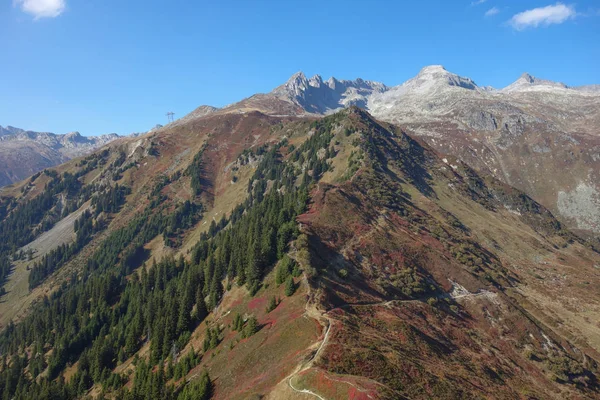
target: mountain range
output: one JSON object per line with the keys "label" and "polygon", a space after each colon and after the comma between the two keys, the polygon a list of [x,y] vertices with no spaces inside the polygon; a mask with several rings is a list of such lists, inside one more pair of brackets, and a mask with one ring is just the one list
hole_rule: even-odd
{"label": "mountain range", "polygon": [[[267,94],[258,94],[223,108],[203,108],[205,112],[231,113],[255,110],[270,115],[326,115],[352,105],[363,108],[380,120],[398,124],[411,134],[422,138],[441,153],[455,155],[479,171],[484,171],[524,191],[552,210],[571,228],[589,232],[600,233],[600,137],[597,130],[600,125],[600,90],[598,85],[571,87],[561,83],[536,78],[526,73],[510,85],[502,89],[480,87],[472,80],[450,72],[438,65],[424,67],[417,76],[398,86],[389,87],[381,83],[358,79],[351,81],[332,78],[325,81],[318,75],[308,78],[301,72],[295,74],[285,83]],[[195,117],[191,113],[184,121]]]}
{"label": "mountain range", "polygon": [[[256,111],[275,116],[290,116],[326,115],[353,105],[364,109],[380,120],[399,124],[411,134],[423,138],[440,153],[455,155],[479,171],[484,171],[524,191],[549,208],[570,227],[585,232],[600,233],[600,141],[597,128],[600,124],[600,85],[570,87],[562,83],[536,78],[527,73],[505,88],[480,87],[473,80],[450,72],[438,65],[424,67],[414,78],[392,88],[382,83],[360,79],[340,80],[332,77],[325,81],[318,75],[308,78],[301,72],[296,73],[285,83],[266,94],[258,94],[223,108],[202,106],[171,124],[180,125],[212,113],[228,113]],[[115,134],[86,138],[76,132],[63,135],[32,132],[10,127],[0,128],[0,186],[16,182],[41,170],[88,153],[119,137]]]}
{"label": "mountain range", "polygon": [[258,94],[223,108],[201,106],[183,118],[142,135],[117,138],[102,147],[0,189],[0,391],[5,398],[248,399],[590,399],[600,398],[600,249],[597,200],[599,97],[597,87],[574,88],[524,75],[505,89],[488,88],[432,65],[402,85],[390,87],[372,81],[309,78],[299,73],[270,93]]}
{"label": "mountain range", "polygon": [[[45,169],[61,164],[70,159],[86,155],[116,139],[124,137],[115,133],[86,137],[75,131],[65,134],[57,134],[49,132],[36,132],[8,126],[4,127],[0,126],[0,187],[17,182]],[[148,132],[134,133],[127,136],[137,137]],[[160,129],[163,125],[157,125],[149,131]]]}
{"label": "mountain range", "polygon": [[84,137],[78,131],[65,134],[57,134],[46,132],[40,132],[28,131],[10,126],[4,127],[0,126],[0,186],[8,185],[26,178],[46,168],[55,166],[73,158],[88,154],[121,136],[114,134],[110,134],[93,137]]}

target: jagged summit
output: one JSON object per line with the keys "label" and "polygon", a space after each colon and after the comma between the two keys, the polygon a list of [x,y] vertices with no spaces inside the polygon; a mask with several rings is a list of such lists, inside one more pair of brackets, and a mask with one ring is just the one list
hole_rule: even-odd
{"label": "jagged summit", "polygon": [[321,76],[317,74],[318,75],[315,75],[311,78],[310,78],[308,82],[310,86],[317,87],[321,87],[319,86],[323,85],[323,80]]}
{"label": "jagged summit", "polygon": [[[397,86],[389,87],[382,83],[363,79],[345,80],[332,77],[326,80],[319,74],[309,77],[302,71],[296,72],[283,84],[266,94],[257,94],[219,110],[223,113],[243,113],[251,111],[259,111],[269,115],[281,115],[328,114],[352,105],[367,109],[377,117],[391,119],[398,123],[432,118],[449,113],[472,102],[489,101],[514,101],[511,93],[538,92],[552,93],[560,96],[574,94],[581,96],[596,96],[600,91],[597,87],[590,86],[571,88],[563,84],[537,78],[527,73],[523,74],[515,83],[503,89],[496,89],[490,86],[479,86],[470,78],[459,75],[449,71],[441,64],[424,66],[414,77]],[[509,112],[510,106],[502,105],[503,112]],[[494,123],[489,121],[485,125],[493,128]]]}
{"label": "jagged summit", "polygon": [[285,84],[278,87],[270,93],[276,97],[276,98],[291,102],[301,107],[309,113],[326,114],[351,105],[355,105],[361,107],[366,108],[367,98],[374,93],[384,92],[388,89],[384,84],[377,82],[364,80],[359,78],[355,80],[339,80],[334,77],[324,81],[320,75],[315,75],[308,79],[303,72],[297,72],[291,76]]}
{"label": "jagged summit", "polygon": [[285,90],[291,93],[298,94],[307,88],[308,84],[308,81],[304,73],[300,71],[292,75],[284,85]]}

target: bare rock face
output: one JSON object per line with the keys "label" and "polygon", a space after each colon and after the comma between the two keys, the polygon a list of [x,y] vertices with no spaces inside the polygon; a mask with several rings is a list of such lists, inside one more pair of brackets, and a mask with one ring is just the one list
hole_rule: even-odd
{"label": "bare rock face", "polygon": [[324,82],[320,75],[316,75],[309,79],[300,71],[291,77],[285,84],[275,89],[272,94],[282,99],[287,100],[301,107],[309,113],[322,114],[327,114],[352,105],[365,108],[369,97],[375,93],[381,93],[387,90],[386,86],[377,82],[358,79],[352,81],[348,80],[338,80],[333,77]]}

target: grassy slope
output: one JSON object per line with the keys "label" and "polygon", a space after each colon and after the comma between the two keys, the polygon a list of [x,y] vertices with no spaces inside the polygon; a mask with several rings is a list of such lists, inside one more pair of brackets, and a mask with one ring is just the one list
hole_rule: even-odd
{"label": "grassy slope", "polygon": [[[448,186],[449,166],[434,158],[428,167],[433,193],[424,194],[408,181],[406,174],[398,176],[412,215],[403,218],[351,184],[332,186],[322,185],[313,193],[315,201],[312,210],[301,220],[313,235],[313,252],[322,269],[320,280],[327,287],[325,301],[335,322],[332,337],[320,365],[324,371],[365,375],[387,386],[387,396],[452,398],[479,395],[510,397],[538,396],[544,398],[563,398],[598,392],[594,377],[572,377],[568,385],[556,376],[555,359],[563,356],[576,360],[593,374],[596,368],[588,357],[598,359],[597,338],[600,330],[591,317],[597,315],[599,297],[593,290],[600,282],[600,272],[592,266],[600,257],[577,242],[570,244],[558,234],[541,234],[541,227],[503,207],[491,210],[465,196],[457,182]],[[470,296],[452,301],[459,311],[450,311],[446,305],[431,307],[425,300],[384,306],[382,301],[395,297],[380,286],[391,278],[393,270],[415,262],[441,289],[450,290],[450,278],[474,293],[485,289],[490,295]],[[433,233],[436,224],[445,227],[452,235],[465,240],[474,239],[497,260],[488,273],[497,272],[496,288],[470,267],[457,262]],[[444,217],[450,211],[467,229],[468,234],[460,235],[451,231]],[[307,386],[327,390],[321,379],[311,378],[305,381]],[[366,300],[377,304],[370,307],[338,307]],[[561,279],[548,279],[535,273],[541,268]],[[343,280],[335,271],[343,268],[351,273]],[[445,294],[427,295],[442,301]],[[417,254],[410,260],[405,259],[404,254]],[[552,315],[561,317],[548,325]],[[563,260],[558,263],[544,260]],[[537,291],[546,288],[542,295]]]}

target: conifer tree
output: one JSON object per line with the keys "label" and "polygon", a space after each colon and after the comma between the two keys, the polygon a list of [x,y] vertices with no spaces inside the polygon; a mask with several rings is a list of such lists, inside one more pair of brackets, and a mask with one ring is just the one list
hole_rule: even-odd
{"label": "conifer tree", "polygon": [[201,287],[199,286],[198,286],[196,294],[196,322],[199,323],[203,321],[206,317],[208,313],[207,307],[205,302]]}
{"label": "conifer tree", "polygon": [[292,276],[289,276],[286,281],[285,291],[285,295],[288,296],[288,297],[293,295],[296,289],[296,287],[293,279]]}
{"label": "conifer tree", "polygon": [[274,297],[276,296],[271,296],[269,299],[266,309],[266,312],[269,313],[275,309],[277,307],[278,303],[276,298]]}
{"label": "conifer tree", "polygon": [[243,329],[242,336],[243,338],[247,338],[253,335],[257,332],[258,328],[258,322],[255,316],[251,316],[246,323],[246,324]]}

